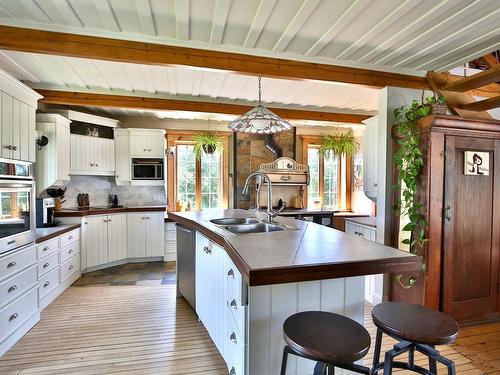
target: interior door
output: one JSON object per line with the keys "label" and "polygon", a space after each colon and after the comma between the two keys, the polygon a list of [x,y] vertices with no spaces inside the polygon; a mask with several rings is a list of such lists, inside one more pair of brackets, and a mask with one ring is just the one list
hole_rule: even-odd
{"label": "interior door", "polygon": [[[443,300],[443,311],[461,321],[475,319],[494,313],[497,309],[498,297],[497,289],[499,266],[500,236],[500,140],[484,139],[449,136],[446,139],[445,189],[443,219],[444,225]],[[483,169],[478,171],[476,162],[489,169],[488,173]],[[473,155],[480,156],[482,160],[476,159]],[[465,165],[466,159],[473,163]],[[465,151],[473,152],[466,156]]]}

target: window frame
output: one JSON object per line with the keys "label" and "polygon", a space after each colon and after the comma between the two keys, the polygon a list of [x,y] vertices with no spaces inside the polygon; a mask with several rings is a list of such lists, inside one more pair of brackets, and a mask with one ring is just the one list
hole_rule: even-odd
{"label": "window frame", "polygon": [[[340,202],[339,207],[333,207],[343,211],[351,211],[352,179],[352,157],[346,156],[339,160],[337,173],[339,177],[337,183],[337,202]],[[314,136],[302,136],[302,162],[304,165],[308,165],[308,152],[309,148],[314,148],[319,149],[322,141],[322,137]],[[325,188],[324,179],[324,158],[319,154],[319,195],[323,205]],[[304,207],[309,207],[308,199],[309,195],[308,186],[306,186],[304,197]]]}
{"label": "window frame", "polygon": [[[167,139],[167,195],[168,199],[167,204],[167,211],[176,211],[177,193],[178,188],[177,185],[177,145],[194,145],[193,136],[204,132],[200,131],[194,132],[167,131],[166,137]],[[221,155],[221,184],[222,188],[221,199],[221,208],[228,208],[229,196],[228,197],[229,185],[229,139],[230,135],[224,132],[210,132],[210,134],[215,134],[222,137],[224,145],[224,150]],[[201,210],[202,195],[201,178],[202,180],[201,165],[201,160],[196,159],[196,165],[195,169],[196,179],[196,207],[192,207],[193,210]],[[171,152],[172,148],[175,150],[172,156]]]}

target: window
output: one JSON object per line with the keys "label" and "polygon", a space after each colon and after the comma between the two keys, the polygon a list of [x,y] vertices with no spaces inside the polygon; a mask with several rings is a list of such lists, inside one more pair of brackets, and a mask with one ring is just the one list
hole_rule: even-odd
{"label": "window", "polygon": [[307,207],[320,207],[333,208],[345,210],[350,208],[350,187],[347,176],[350,175],[350,169],[345,167],[350,165],[351,161],[344,157],[340,158],[329,155],[325,157],[320,156],[318,151],[319,147],[320,139],[314,138],[303,138],[303,163],[309,165],[310,182],[307,188]]}
{"label": "window", "polygon": [[[22,192],[14,193],[10,192],[8,193],[0,193],[0,202],[1,200],[0,209],[0,216],[5,218],[6,217],[12,217],[12,209],[17,210],[20,212],[24,212],[29,210],[29,192]],[[13,204],[16,206],[12,207],[12,205]]]}
{"label": "window", "polygon": [[228,173],[224,166],[227,165],[227,146],[222,155],[217,153],[209,155],[203,153],[200,161],[196,159],[194,153],[194,146],[190,140],[192,134],[170,132],[168,140],[170,155],[168,162],[168,190],[169,204],[169,209],[175,210],[175,202],[180,201],[186,206],[189,201],[191,209],[227,208]]}

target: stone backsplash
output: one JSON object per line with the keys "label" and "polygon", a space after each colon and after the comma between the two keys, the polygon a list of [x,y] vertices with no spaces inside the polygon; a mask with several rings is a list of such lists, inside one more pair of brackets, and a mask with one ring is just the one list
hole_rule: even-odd
{"label": "stone backsplash", "polygon": [[65,201],[62,205],[63,208],[78,207],[77,200],[78,194],[86,193],[89,194],[90,206],[104,206],[108,204],[110,194],[118,196],[119,204],[124,206],[147,205],[166,205],[166,200],[165,189],[161,186],[117,186],[114,181],[114,177],[96,176],[81,176],[73,175],[67,186],[65,197]]}

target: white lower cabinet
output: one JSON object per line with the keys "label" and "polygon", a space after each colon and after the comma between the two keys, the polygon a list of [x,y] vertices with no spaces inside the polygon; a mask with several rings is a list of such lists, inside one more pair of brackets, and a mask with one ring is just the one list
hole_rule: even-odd
{"label": "white lower cabinet", "polygon": [[230,374],[235,375],[244,374],[245,364],[246,338],[246,307],[241,302],[245,302],[242,278],[240,273],[233,263],[224,249],[197,232],[196,239],[196,311],[199,318],[203,323],[214,343],[225,360]]}
{"label": "white lower cabinet", "polygon": [[164,257],[164,213],[160,211],[158,212],[150,212],[128,213],[127,216],[127,231],[128,253],[128,258],[137,258],[160,257]]}

